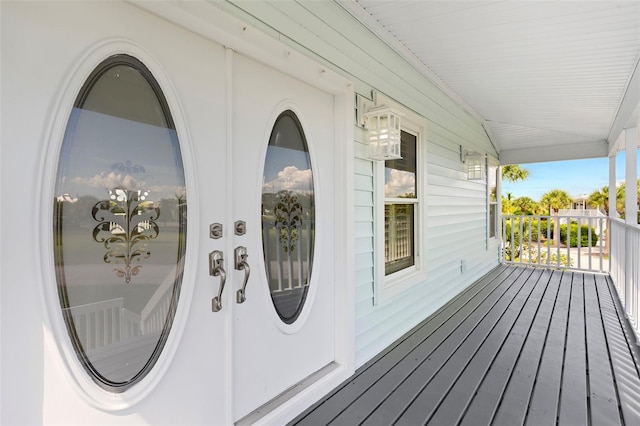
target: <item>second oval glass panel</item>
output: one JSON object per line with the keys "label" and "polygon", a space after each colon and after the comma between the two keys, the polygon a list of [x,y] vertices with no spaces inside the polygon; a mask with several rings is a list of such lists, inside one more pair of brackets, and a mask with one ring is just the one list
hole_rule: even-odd
{"label": "second oval glass panel", "polygon": [[313,263],[315,235],[315,196],[311,163],[305,135],[299,120],[293,111],[288,110],[280,114],[275,123],[270,137],[265,160],[262,194],[262,237],[266,274],[271,296],[275,309],[282,321],[288,324],[295,322],[303,308],[308,291]]}

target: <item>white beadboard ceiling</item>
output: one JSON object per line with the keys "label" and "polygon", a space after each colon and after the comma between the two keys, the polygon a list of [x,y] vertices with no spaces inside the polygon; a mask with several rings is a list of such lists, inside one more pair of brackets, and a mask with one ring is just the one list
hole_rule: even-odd
{"label": "white beadboard ceiling", "polygon": [[640,56],[640,1],[478,1],[344,0],[341,4],[389,45],[401,53],[482,121],[500,155],[502,164],[598,157],[616,151],[621,129],[638,126],[640,114],[640,77],[638,67]]}

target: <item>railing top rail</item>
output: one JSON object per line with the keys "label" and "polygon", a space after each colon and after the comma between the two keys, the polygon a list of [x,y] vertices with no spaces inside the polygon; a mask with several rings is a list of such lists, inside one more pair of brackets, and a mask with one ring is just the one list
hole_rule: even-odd
{"label": "railing top rail", "polygon": [[506,214],[501,215],[506,218],[530,218],[528,217],[537,218],[564,218],[587,219],[596,220],[600,219],[604,220],[609,218],[606,216],[600,216],[578,215],[562,215],[564,214],[554,215],[543,214],[537,215],[524,215]]}
{"label": "railing top rail", "polygon": [[620,218],[616,218],[610,217],[611,222],[626,227],[635,231],[640,232],[640,224],[630,224]]}

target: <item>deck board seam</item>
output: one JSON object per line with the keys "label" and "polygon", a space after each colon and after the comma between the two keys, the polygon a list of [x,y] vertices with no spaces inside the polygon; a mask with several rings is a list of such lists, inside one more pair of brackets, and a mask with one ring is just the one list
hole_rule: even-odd
{"label": "deck board seam", "polygon": [[[612,293],[612,298],[620,327],[623,331],[624,337],[629,351],[635,362],[636,374],[640,380],[640,351],[639,342],[636,341],[635,336],[629,324],[629,321],[625,311],[621,304],[620,300],[617,296],[617,292],[611,281],[609,281],[609,292]],[[615,295],[613,294],[615,290]]]}
{"label": "deck board seam", "polygon": [[[555,312],[561,287],[562,277],[565,272],[559,272],[560,276],[550,313],[549,318],[546,324],[546,330],[543,344],[540,353],[540,359],[539,359],[531,389],[527,403],[526,411],[523,420],[523,425],[526,425],[531,407],[533,397],[536,387],[542,365],[542,358],[545,352],[547,345],[552,322],[553,320],[553,313]],[[551,281],[552,275],[549,281]]]}
{"label": "deck board seam", "polygon": [[640,424],[640,350],[609,276],[570,271],[502,264],[485,274],[360,368],[358,372],[297,417],[289,424],[310,425],[417,425],[422,424],[523,425],[576,423],[594,425],[611,421],[623,425]]}
{"label": "deck board seam", "polygon": [[559,389],[557,405],[556,414],[556,424],[560,423],[561,408],[561,404],[563,393],[563,386],[564,382],[566,361],[567,349],[567,342],[569,331],[569,327],[571,304],[573,292],[573,273],[569,273],[571,274],[571,281],[569,285],[568,305],[567,310],[565,329],[564,348],[562,361],[562,365],[560,379],[560,385]]}
{"label": "deck board seam", "polygon": [[[488,293],[487,297],[509,278],[518,269],[507,265],[499,265],[460,293],[454,298],[437,310],[424,321],[416,326],[396,341],[396,344],[391,346],[363,365],[355,375],[302,413],[290,423],[295,424],[302,422],[328,401],[357,380],[362,377],[392,352],[400,347],[411,338],[435,322],[448,309],[457,302],[463,301],[461,306],[455,309],[449,316],[439,320],[439,324],[411,347],[401,359],[406,358],[413,350],[421,345],[442,326],[453,318],[479,294],[497,279],[504,274],[504,278],[497,283],[495,288]],[[359,399],[355,397],[351,403],[336,413],[328,422],[333,421]],[[387,374],[389,370],[387,370],[382,374],[361,393],[366,392]],[[470,297],[466,300],[462,300],[467,296]]]}
{"label": "deck board seam", "polygon": [[584,331],[585,363],[585,382],[586,390],[587,424],[590,426],[592,423],[592,409],[591,386],[591,382],[592,378],[590,372],[590,363],[588,339],[587,298],[585,286],[585,278],[584,274],[579,274],[582,278],[582,287],[583,321]]}
{"label": "deck board seam", "polygon": [[[385,398],[381,401],[376,406],[361,423],[367,421],[372,414],[409,378],[412,376],[410,375],[423,365],[425,361],[428,361],[430,356],[435,352],[446,342],[447,338],[446,338],[441,342],[418,364],[414,367],[410,374],[406,376],[398,383],[394,387]],[[493,303],[470,330],[463,336],[462,336],[460,341],[455,347],[451,353],[455,353],[477,327],[495,307],[496,303]],[[433,379],[442,368],[444,363],[433,372],[431,377],[412,399],[408,404],[405,404],[404,409],[397,414],[393,421],[394,424],[411,405],[414,400],[420,393]],[[492,290],[476,307],[472,312],[475,312],[487,299],[493,292]],[[513,282],[509,283],[508,288],[510,289],[524,273],[524,269]],[[469,315],[456,325],[455,330],[456,330],[466,322],[469,317]],[[522,283],[521,288],[526,284],[526,280]],[[514,300],[520,290],[513,296]],[[500,296],[496,301],[501,300],[503,296]],[[504,310],[508,309],[509,304],[508,303]],[[499,284],[496,289],[501,288]]]}
{"label": "deck board seam", "polygon": [[[524,302],[508,331],[505,335],[500,346],[495,352],[484,374],[475,391],[478,392],[481,388],[497,359],[500,355],[505,345],[511,336],[512,331],[525,310],[528,306],[533,294],[537,289],[538,284],[545,273],[541,272],[533,286],[531,291]],[[519,353],[513,363],[509,376],[503,384],[498,400],[497,405],[493,407],[489,424],[493,424],[501,402],[504,396],[504,392],[508,385],[509,381],[512,376],[523,346],[530,331],[533,321],[530,322],[527,333],[520,344]],[[545,293],[548,286],[549,281],[548,279],[545,287],[540,296],[540,301],[537,306],[534,314],[533,312],[532,319],[536,316]],[[473,403],[473,399],[468,403],[469,407]]]}
{"label": "deck board seam", "polygon": [[[478,311],[483,306],[492,295],[498,299],[501,298],[498,290],[503,287],[510,288],[523,272],[517,268],[510,268],[505,276],[501,274],[496,277],[499,281],[494,288],[493,288],[479,301],[475,301],[475,305],[467,315],[457,319],[455,325],[451,330],[456,330],[466,322],[471,314]],[[387,400],[389,395],[393,393],[401,384],[405,382],[422,363],[431,356],[432,353],[445,343],[446,338],[440,341],[424,355],[423,360],[418,364],[410,369],[408,373],[403,373],[402,380],[394,381],[394,385],[388,393],[379,401],[375,405],[374,409],[369,411],[365,419],[360,419],[359,422],[365,421],[371,414],[376,409]],[[383,374],[370,386],[353,400],[349,406],[341,410],[339,414],[331,419],[331,422],[336,422],[340,416],[341,416],[368,392],[397,367],[397,363],[393,368],[387,371]],[[436,330],[421,342],[421,344],[408,351],[400,360],[404,360],[423,344],[432,337]],[[488,313],[493,305],[492,304],[486,307]],[[438,328],[439,329],[446,324],[442,323]],[[456,313],[456,316],[462,309],[461,307]],[[516,278],[511,277],[516,274]]]}
{"label": "deck board seam", "polygon": [[[495,291],[485,297],[482,302],[477,305],[472,312],[460,322],[456,324],[452,330],[459,330],[462,335],[458,337],[460,339],[459,343],[451,341],[456,350],[481,321],[495,309],[498,301],[502,300],[514,289],[515,294],[506,298],[502,304],[508,304],[509,298],[514,299],[520,290],[527,282],[526,278],[521,282],[522,278],[525,274],[525,271],[529,271],[529,276],[533,271],[533,269],[527,268],[515,268],[516,274],[509,283],[506,283],[506,290],[496,297],[495,301],[491,302],[489,298]],[[410,368],[410,374],[403,375],[402,379],[395,382],[391,390],[382,399],[377,402],[374,410],[370,410],[365,419],[359,419],[358,424],[364,421],[370,422],[371,415],[378,412],[381,407],[390,401],[394,401],[390,396],[394,394],[407,380],[411,379],[414,373],[420,368],[427,368],[422,366],[433,354],[446,343],[453,333],[452,331],[427,354],[423,358],[419,363]],[[398,407],[396,413],[392,422],[397,421],[398,417],[407,409],[410,404],[404,403],[402,407]],[[475,326],[470,322],[476,312],[480,317],[475,320]],[[459,329],[466,324],[472,329]],[[515,290],[516,284],[520,284],[518,290]],[[487,307],[482,307],[486,303],[490,303]],[[502,287],[497,286],[496,290]]]}
{"label": "deck board seam", "polygon": [[598,282],[594,279],[594,284],[596,288],[595,294],[597,299],[600,316],[599,316],[603,332],[605,343],[605,347],[607,354],[609,363],[609,367],[614,385],[614,390],[617,403],[618,407],[618,413],[621,424],[621,426],[625,426],[626,423],[624,417],[623,413],[621,400],[619,392],[618,383],[614,366],[613,362],[613,358],[611,352],[609,344],[609,337],[607,333],[604,316],[603,315],[603,307],[601,302],[600,295],[597,288]]}
{"label": "deck board seam", "polygon": [[[502,390],[499,403],[496,407],[494,415],[490,423],[495,424],[495,418],[499,413],[505,397],[504,394],[508,390],[514,376],[517,372],[517,368],[534,326],[540,314],[546,299],[547,293],[550,289],[550,285],[553,277],[553,272],[550,272],[543,291],[527,330],[526,334],[523,338],[517,356],[514,361],[512,369],[508,377]],[[545,344],[548,333],[549,323],[552,317],[553,310],[560,286],[560,281],[555,289],[555,295],[550,295],[553,299],[553,304],[550,308],[549,319],[546,323]],[[526,407],[527,412],[530,404],[531,398],[535,384],[535,378],[528,393]],[[541,363],[541,355],[538,358],[538,364],[536,368],[536,375]],[[522,424],[525,424],[526,412],[522,419]],[[540,351],[540,355],[544,349],[544,344]],[[539,282],[543,275],[541,275],[538,281]]]}

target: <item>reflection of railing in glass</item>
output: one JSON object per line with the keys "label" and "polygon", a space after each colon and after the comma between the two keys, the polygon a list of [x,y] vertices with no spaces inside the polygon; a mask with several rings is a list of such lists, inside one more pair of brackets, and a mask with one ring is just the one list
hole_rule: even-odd
{"label": "reflection of railing in glass", "polygon": [[146,242],[157,237],[160,232],[156,222],[160,214],[160,209],[145,199],[149,192],[138,190],[130,190],[122,188],[109,189],[110,199],[97,202],[92,210],[92,216],[98,222],[93,231],[93,238],[96,242],[104,244],[107,251],[103,258],[105,263],[111,263],[113,259],[115,264],[124,263],[124,268],[114,268],[118,277],[124,278],[126,283],[130,282],[132,277],[138,274],[143,265],[131,265],[134,260],[139,261],[150,257],[151,253],[148,249]]}
{"label": "reflection of railing in glass", "polygon": [[[299,243],[294,246],[293,250],[285,250],[282,244],[264,244],[266,266],[271,293],[305,287],[309,285],[312,248],[311,245],[313,229],[313,220],[304,219],[300,221],[298,227]],[[263,242],[282,241],[277,237],[281,231],[276,225],[273,218],[265,217],[262,222]]]}
{"label": "reflection of railing in glass", "polygon": [[[139,371],[148,360],[146,354],[157,342],[158,336],[163,332],[171,306],[176,268],[174,268],[154,293],[139,315],[124,307],[124,297],[76,306],[64,309],[72,317],[78,339],[86,355],[90,357],[92,365],[96,370],[115,378],[125,378]],[[178,268],[182,268],[183,262],[181,261]]]}
{"label": "reflection of railing in glass", "polygon": [[414,233],[413,228],[413,205],[407,204],[385,204],[385,226],[384,230],[385,242],[385,269],[387,274],[395,272],[413,264],[414,251],[413,246]]}

